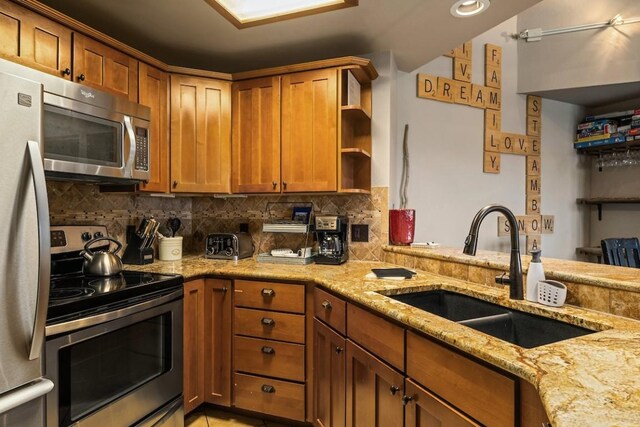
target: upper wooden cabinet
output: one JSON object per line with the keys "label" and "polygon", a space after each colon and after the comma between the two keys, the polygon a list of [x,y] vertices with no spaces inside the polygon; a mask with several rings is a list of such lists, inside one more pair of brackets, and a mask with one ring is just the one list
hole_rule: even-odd
{"label": "upper wooden cabinet", "polygon": [[138,61],[127,55],[102,43],[74,32],[73,37],[74,60],[73,73],[73,80],[79,83],[112,93],[117,95],[126,97],[133,102],[138,102]]}
{"label": "upper wooden cabinet", "polygon": [[283,192],[312,192],[337,191],[337,114],[338,102],[337,69],[327,69],[285,75],[282,79],[282,186]]}
{"label": "upper wooden cabinet", "polygon": [[171,191],[193,193],[230,193],[231,135],[231,86],[229,82],[212,79],[191,77],[182,75],[171,75]]}
{"label": "upper wooden cabinet", "polygon": [[0,0],[0,56],[11,61],[17,62],[35,69],[61,77],[71,79],[71,30],[57,23],[6,0]]}
{"label": "upper wooden cabinet", "polygon": [[233,83],[232,88],[232,193],[277,193],[281,191],[280,167],[280,77],[268,77]]}
{"label": "upper wooden cabinet", "polygon": [[169,149],[168,98],[168,75],[161,71],[144,63],[139,63],[139,102],[151,109],[151,115],[149,136],[150,142],[149,147],[150,181],[140,186],[141,191],[154,192],[169,192]]}

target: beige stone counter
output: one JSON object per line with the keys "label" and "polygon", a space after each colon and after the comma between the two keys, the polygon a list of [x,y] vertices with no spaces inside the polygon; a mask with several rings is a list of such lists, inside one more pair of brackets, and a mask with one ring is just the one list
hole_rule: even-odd
{"label": "beige stone counter", "polygon": [[[257,263],[252,259],[235,262],[207,260],[200,256],[191,256],[176,262],[158,262],[145,266],[126,266],[130,269],[182,274],[186,280],[209,275],[314,282],[421,332],[486,361],[535,385],[553,425],[557,427],[594,426],[636,426],[640,424],[640,322],[600,312],[569,306],[555,309],[523,301],[510,301],[506,289],[476,284],[419,270],[416,277],[407,281],[371,280],[364,278],[372,267],[384,267],[390,264],[367,262],[349,262],[342,266],[288,266]],[[593,334],[531,349],[524,349],[431,314],[395,301],[376,292],[401,293],[409,288],[432,289],[445,289],[463,293],[524,311],[540,314],[601,331]],[[499,265],[501,260],[497,259],[489,262]]]}

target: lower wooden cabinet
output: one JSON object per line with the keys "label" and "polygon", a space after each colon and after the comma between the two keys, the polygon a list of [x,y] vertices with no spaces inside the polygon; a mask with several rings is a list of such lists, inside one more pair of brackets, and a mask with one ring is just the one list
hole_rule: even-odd
{"label": "lower wooden cabinet", "polygon": [[404,419],[404,407],[403,403],[404,389],[404,376],[376,357],[351,341],[347,339],[346,350],[346,371],[347,375],[346,388],[346,426],[351,427],[369,426],[374,427],[402,426]]}
{"label": "lower wooden cabinet", "polygon": [[315,376],[314,387],[314,422],[316,426],[327,427],[344,427],[346,422],[346,404],[345,400],[346,392],[346,339],[316,319],[314,323],[314,372]]}
{"label": "lower wooden cabinet", "polygon": [[406,403],[405,410],[405,427],[431,427],[436,426],[459,427],[479,427],[480,425],[464,415],[410,379],[406,379],[405,386],[406,397],[404,399]]}
{"label": "lower wooden cabinet", "polygon": [[183,321],[183,384],[184,410],[185,414],[191,411],[204,402],[204,339],[205,283],[203,279],[188,281],[184,284]]}

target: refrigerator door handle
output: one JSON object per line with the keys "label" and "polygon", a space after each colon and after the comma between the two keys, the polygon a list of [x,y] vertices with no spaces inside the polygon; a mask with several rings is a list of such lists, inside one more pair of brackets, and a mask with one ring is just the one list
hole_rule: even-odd
{"label": "refrigerator door handle", "polygon": [[51,380],[44,378],[40,378],[25,386],[19,388],[0,396],[0,415],[13,409],[21,405],[43,396],[53,389],[54,384]]}
{"label": "refrigerator door handle", "polygon": [[38,263],[38,289],[34,325],[29,356],[29,360],[34,360],[41,356],[45,335],[45,328],[49,296],[50,278],[50,242],[49,221],[48,202],[45,177],[39,143],[32,141],[28,141],[28,152],[31,165],[35,194],[37,214],[37,220],[39,240]]}

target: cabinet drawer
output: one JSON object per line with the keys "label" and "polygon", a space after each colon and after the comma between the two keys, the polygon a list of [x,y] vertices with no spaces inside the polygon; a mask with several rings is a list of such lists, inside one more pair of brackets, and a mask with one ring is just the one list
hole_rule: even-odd
{"label": "cabinet drawer", "polygon": [[335,296],[321,289],[315,287],[314,292],[314,313],[315,317],[328,324],[342,334],[346,334],[346,302]]}
{"label": "cabinet drawer", "polygon": [[234,339],[234,369],[238,371],[302,382],[305,380],[305,345],[287,343],[260,339],[236,336]]}
{"label": "cabinet drawer", "polygon": [[405,424],[407,427],[412,426],[420,426],[422,420],[432,420],[434,425],[453,427],[480,427],[480,425],[450,406],[448,404],[426,390],[419,386],[411,380],[407,379],[405,385],[405,394],[413,398],[406,407],[406,413]]}
{"label": "cabinet drawer", "polygon": [[301,384],[249,375],[235,373],[234,376],[234,406],[240,408],[281,417],[294,420],[305,421],[305,386]]}
{"label": "cabinet drawer", "polygon": [[471,360],[428,339],[409,332],[407,336],[407,375],[477,420],[486,425],[497,426],[515,426],[515,381],[493,370]]}
{"label": "cabinet drawer", "polygon": [[241,308],[236,307],[234,310],[234,318],[235,334],[261,338],[272,339],[282,341],[286,341],[303,344],[305,343],[305,316],[301,315],[282,313]]}
{"label": "cabinet drawer", "polygon": [[258,281],[242,280],[235,280],[234,305],[240,307],[246,307],[296,313],[305,314],[305,286],[300,284],[290,284]]}
{"label": "cabinet drawer", "polygon": [[401,327],[394,324],[388,321],[383,318],[357,307],[352,304],[347,304],[347,333],[348,337],[376,355],[399,370],[404,372],[404,344],[405,330]]}

